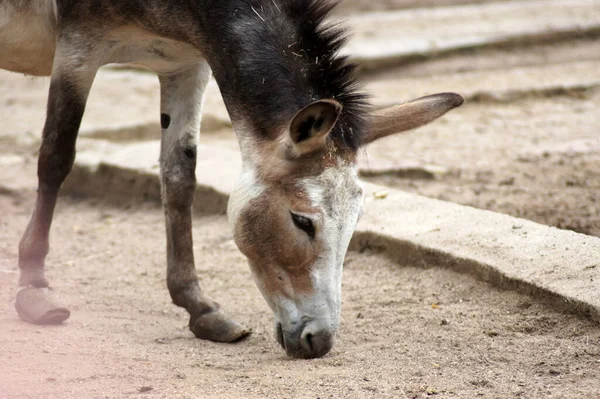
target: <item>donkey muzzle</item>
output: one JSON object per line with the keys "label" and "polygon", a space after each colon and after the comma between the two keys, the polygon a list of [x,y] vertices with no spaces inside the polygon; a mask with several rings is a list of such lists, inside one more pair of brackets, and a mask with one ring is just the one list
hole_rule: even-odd
{"label": "donkey muzzle", "polygon": [[292,331],[286,331],[280,322],[276,324],[276,339],[290,357],[308,359],[321,357],[328,353],[333,347],[335,336],[335,332],[315,321],[308,321]]}

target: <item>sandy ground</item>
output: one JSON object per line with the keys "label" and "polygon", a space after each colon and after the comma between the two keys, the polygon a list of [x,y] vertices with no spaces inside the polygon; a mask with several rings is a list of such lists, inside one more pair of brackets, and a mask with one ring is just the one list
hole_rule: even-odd
{"label": "sandy ground", "polygon": [[600,104],[600,92],[581,97],[567,98],[530,99],[510,104],[473,105],[448,115],[443,127],[432,125],[410,135],[391,138],[383,143],[376,143],[366,151],[374,165],[386,159],[391,161],[402,152],[404,161],[442,166],[447,172],[430,179],[401,178],[393,173],[370,180],[441,199],[505,213],[543,223],[600,237],[600,205],[597,194],[600,189],[600,152],[598,108]]}
{"label": "sandy ground", "polygon": [[[223,216],[195,219],[195,253],[203,287],[240,321],[254,328],[254,334],[246,341],[233,345],[209,343],[195,339],[187,329],[185,312],[171,305],[164,281],[165,257],[162,212],[154,203],[131,209],[107,207],[93,201],[62,197],[58,206],[52,236],[52,250],[47,262],[50,281],[74,314],[64,326],[44,327],[25,324],[17,318],[12,306],[16,289],[16,245],[29,217],[35,193],[32,187],[0,196],[0,358],[0,398],[117,398],[131,396],[146,398],[424,398],[429,396],[444,398],[579,398],[600,396],[600,331],[590,322],[552,311],[530,298],[511,292],[501,292],[489,285],[448,270],[402,267],[373,252],[349,253],[345,264],[343,314],[339,338],[333,351],[324,358],[310,361],[288,359],[272,335],[272,315],[253,283],[243,256],[236,249]],[[22,165],[4,176],[8,180],[30,180],[34,165]]]}
{"label": "sandy ground", "polygon": [[[528,297],[500,290],[449,270],[402,267],[374,252],[350,253],[345,263],[343,314],[340,334],[334,350],[324,358],[309,361],[288,359],[273,338],[271,313],[253,283],[247,266],[233,242],[224,217],[195,219],[195,253],[204,288],[241,322],[253,328],[255,333],[243,343],[228,345],[199,341],[188,331],[186,313],[171,304],[164,281],[165,247],[162,212],[153,202],[134,208],[113,208],[90,199],[60,198],[52,234],[52,250],[47,262],[50,281],[74,313],[66,325],[40,328],[20,322],[13,308],[17,277],[17,243],[29,218],[35,194],[35,139],[14,139],[14,132],[0,140],[0,184],[13,190],[0,189],[0,398],[118,398],[130,396],[145,398],[409,398],[600,398],[600,329],[588,321],[558,313]],[[435,197],[502,212],[590,234],[600,235],[600,205],[596,194],[600,189],[599,92],[590,90],[550,97],[530,97],[508,103],[481,102],[455,111],[436,124],[407,135],[391,138],[367,149],[371,161],[433,164],[446,171],[431,179],[385,175],[373,180]],[[560,64],[597,58],[598,40],[582,40],[530,49],[477,51],[399,68],[371,78],[376,80],[449,74],[457,82],[461,73],[480,70],[492,71],[529,65]],[[385,2],[347,0],[346,11],[413,6],[412,0],[392,0]],[[431,0],[419,5],[447,5],[461,0]],[[236,146],[229,131],[224,145]],[[220,141],[217,133],[208,140]]]}

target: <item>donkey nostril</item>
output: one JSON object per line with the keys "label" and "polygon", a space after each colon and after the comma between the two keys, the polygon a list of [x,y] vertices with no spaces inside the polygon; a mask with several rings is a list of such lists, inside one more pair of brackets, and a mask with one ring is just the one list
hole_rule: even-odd
{"label": "donkey nostril", "polygon": [[[303,322],[298,321],[287,323],[285,330],[283,324],[276,321],[274,334],[276,339],[289,356],[308,359],[313,358],[322,357],[330,351],[334,344],[335,330],[324,327],[315,321]],[[289,327],[298,326],[294,329],[290,331]]]}
{"label": "donkey nostril", "polygon": [[284,349],[286,349],[285,346],[283,331],[281,323],[277,323],[276,333],[277,337],[276,336],[277,340]]}
{"label": "donkey nostril", "polygon": [[308,333],[307,335],[306,333],[305,339],[308,347],[311,352],[315,351],[314,350],[312,341],[313,337],[312,334]]}
{"label": "donkey nostril", "polygon": [[334,333],[326,329],[319,328],[319,326],[309,324],[304,330],[301,337],[301,344],[303,351],[300,357],[311,358],[322,357],[331,350],[334,342]]}

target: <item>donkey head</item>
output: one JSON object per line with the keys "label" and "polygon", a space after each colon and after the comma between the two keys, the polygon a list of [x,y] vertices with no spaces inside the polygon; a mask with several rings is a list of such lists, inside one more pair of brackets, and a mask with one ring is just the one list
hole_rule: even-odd
{"label": "donkey head", "polygon": [[356,158],[358,147],[385,136],[414,128],[430,122],[462,103],[462,97],[451,92],[426,97],[395,107],[374,112],[367,116],[362,132],[353,132],[361,138],[359,144],[354,146],[339,145],[334,137],[344,126],[348,127],[342,104],[332,99],[318,100],[301,109],[272,139],[240,139],[243,156],[243,171],[230,200],[228,212],[236,243],[248,260],[257,285],[275,314],[276,338],[288,354],[295,357],[309,358],[323,356],[332,348],[339,321],[341,306],[341,287],[343,262],[348,245],[363,208],[363,192],[357,173]]}

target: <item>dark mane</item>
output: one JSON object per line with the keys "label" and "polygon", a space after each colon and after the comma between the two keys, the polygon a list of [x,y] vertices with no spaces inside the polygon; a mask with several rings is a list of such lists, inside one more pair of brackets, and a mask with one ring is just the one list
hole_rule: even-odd
{"label": "dark mane", "polygon": [[347,40],[347,32],[343,27],[326,22],[330,14],[339,1],[316,0],[237,0],[218,7],[226,13],[225,22],[219,30],[220,43],[212,43],[211,47],[229,53],[224,57],[219,53],[220,63],[215,59],[219,65],[212,67],[231,114],[247,119],[262,137],[272,138],[272,133],[291,120],[295,113],[312,102],[321,99],[334,99],[342,104],[343,110],[331,136],[335,145],[340,148],[356,151],[361,144],[367,106],[367,96],[359,91],[354,75],[357,67],[346,58],[338,53]]}

